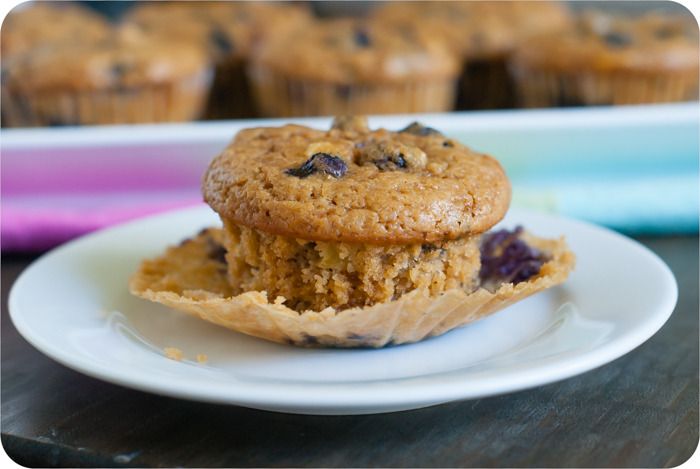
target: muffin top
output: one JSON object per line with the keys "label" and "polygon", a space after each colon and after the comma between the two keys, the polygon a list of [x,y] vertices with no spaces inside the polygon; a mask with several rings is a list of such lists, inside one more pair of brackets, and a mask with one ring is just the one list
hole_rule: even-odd
{"label": "muffin top", "polygon": [[129,28],[122,28],[109,37],[100,41],[50,47],[43,48],[21,58],[6,72],[7,87],[38,91],[49,91],[53,89],[95,90],[121,88],[125,90],[147,84],[163,83],[204,71],[208,68],[208,60],[204,51],[193,45],[164,40],[160,38],[146,36],[140,31]]}
{"label": "muffin top", "polygon": [[160,34],[170,38],[192,41],[205,46],[215,61],[231,58],[246,58],[263,42],[272,37],[283,36],[309,21],[311,16],[309,10],[300,4],[283,4],[274,2],[252,1],[231,2],[227,1],[212,2],[200,1],[176,1],[172,2],[144,2],[133,9],[127,17],[126,22],[137,25],[148,32]]}
{"label": "muffin top", "polygon": [[378,20],[388,24],[395,23],[410,27],[417,26],[429,29],[434,36],[443,38],[460,57],[475,59],[501,56],[510,52],[520,39],[536,33],[561,30],[569,24],[570,20],[568,11],[560,2],[552,1],[422,1],[410,2],[396,1],[384,3],[373,12],[373,16]]}
{"label": "muffin top", "polygon": [[269,42],[255,59],[267,67],[299,78],[344,84],[384,82],[429,79],[443,77],[455,77],[458,72],[457,60],[442,41],[431,36],[429,32],[371,20],[353,19],[319,20],[287,37]]}
{"label": "muffin top", "polygon": [[652,13],[635,17],[621,17],[594,11],[582,13],[575,27],[565,34],[537,36],[523,42],[516,52],[516,62],[552,69],[634,70],[638,71],[675,70],[697,70],[699,62],[698,35],[698,24],[689,16]]}
{"label": "muffin top", "polygon": [[68,2],[47,2],[42,1],[22,4],[14,8],[7,16],[2,24],[1,35],[1,53],[4,60],[29,52],[35,48],[50,45],[54,45],[66,42],[89,42],[105,38],[110,33],[110,25],[102,16],[76,4]]}
{"label": "muffin top", "polygon": [[399,131],[369,130],[366,118],[336,118],[329,132],[296,125],[274,128],[253,128],[240,131],[229,146],[211,162],[202,182],[205,201],[226,220],[272,234],[310,240],[387,245],[442,241],[484,232],[504,216],[510,201],[510,185],[500,164],[492,157],[477,153],[431,128],[414,123]]}

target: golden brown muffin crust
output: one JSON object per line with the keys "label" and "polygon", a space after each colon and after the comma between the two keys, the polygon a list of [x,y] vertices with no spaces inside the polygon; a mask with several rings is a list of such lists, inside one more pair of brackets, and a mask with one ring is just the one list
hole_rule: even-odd
{"label": "golden brown muffin crust", "polygon": [[503,218],[510,201],[510,185],[499,163],[490,156],[477,153],[432,129],[415,124],[397,133],[383,129],[370,131],[362,119],[341,123],[327,132],[297,125],[287,125],[277,128],[254,128],[241,131],[230,145],[210,165],[203,180],[203,191],[206,202],[226,220],[272,234],[318,241],[337,241],[386,245],[440,241],[483,232]]}

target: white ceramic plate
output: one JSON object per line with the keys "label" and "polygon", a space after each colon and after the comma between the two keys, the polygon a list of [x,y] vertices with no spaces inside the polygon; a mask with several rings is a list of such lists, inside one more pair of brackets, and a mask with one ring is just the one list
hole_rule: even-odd
{"label": "white ceramic plate", "polygon": [[[625,354],[653,335],[666,322],[677,301],[677,287],[671,271],[658,257],[637,243],[607,230],[584,223],[531,212],[512,211],[502,223],[507,226],[521,224],[542,237],[565,235],[578,259],[577,268],[565,285],[539,294],[476,323],[420,343],[375,350],[300,349],[248,337],[130,296],[127,290],[127,280],[142,258],[156,255],[169,245],[217,222],[216,216],[204,206],[140,220],[78,239],[43,256],[22,274],[11,291],[9,302],[11,318],[22,335],[39,350],[63,364],[91,376],[125,386],[171,396],[287,412],[318,414],[357,414],[395,411],[509,392],[553,382],[590,370]],[[164,357],[164,347],[180,348],[186,359],[179,362]],[[200,365],[194,357],[206,353],[209,362]]]}

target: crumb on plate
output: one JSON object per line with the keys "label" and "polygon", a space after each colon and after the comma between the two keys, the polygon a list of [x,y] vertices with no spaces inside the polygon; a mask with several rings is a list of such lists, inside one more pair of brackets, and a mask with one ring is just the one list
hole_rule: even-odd
{"label": "crumb on plate", "polygon": [[165,346],[164,351],[166,357],[173,360],[180,361],[182,360],[184,355],[182,351],[182,350],[179,349],[174,347],[166,347]]}

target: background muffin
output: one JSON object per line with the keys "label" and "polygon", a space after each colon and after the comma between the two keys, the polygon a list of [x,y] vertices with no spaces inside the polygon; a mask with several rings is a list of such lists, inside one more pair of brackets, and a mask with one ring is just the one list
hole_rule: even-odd
{"label": "background muffin", "polygon": [[422,1],[416,2],[387,2],[374,12],[375,18],[385,23],[397,23],[405,27],[426,27],[434,37],[442,37],[462,61],[462,73],[460,79],[458,107],[462,109],[481,109],[514,107],[514,87],[507,66],[510,55],[516,44],[531,34],[563,30],[569,23],[569,13],[562,3],[553,1]]}
{"label": "background muffin", "polygon": [[458,67],[457,61],[442,43],[421,30],[406,30],[375,21],[341,19],[337,20],[321,20],[285,39],[267,43],[251,63],[251,78],[256,100],[263,116],[287,116],[448,111],[452,108]]}
{"label": "background muffin", "polygon": [[562,105],[596,105],[629,104],[681,101],[698,99],[698,27],[692,18],[676,15],[648,14],[637,17],[623,17],[588,11],[580,17],[576,27],[564,34],[538,36],[522,43],[514,56],[513,69],[518,85],[519,100],[524,107],[540,107]]}
{"label": "background muffin", "polygon": [[12,67],[6,74],[6,98],[2,105],[8,121],[13,125],[30,126],[96,124],[112,124],[193,120],[200,117],[211,75],[205,53],[199,48],[189,44],[159,40],[130,29],[126,28],[101,41],[41,48],[28,55]]}
{"label": "background muffin", "polygon": [[154,33],[173,40],[194,42],[207,49],[215,68],[214,77],[207,104],[206,117],[212,119],[251,117],[256,115],[245,70],[250,57],[261,43],[273,37],[284,36],[309,21],[310,12],[300,4],[285,4],[270,2],[177,2],[144,2],[128,14],[126,21],[137,25],[150,33]]}
{"label": "background muffin", "polygon": [[[77,44],[83,41],[89,42],[105,39],[111,32],[111,26],[102,16],[71,2],[53,2],[43,1],[20,4],[10,11],[3,21],[0,36],[1,74],[6,77],[9,71],[26,55],[39,48],[68,44]],[[7,90],[4,77],[1,84],[2,110],[2,126],[17,125],[20,121],[7,108],[12,99]]]}
{"label": "background muffin", "polygon": [[110,34],[110,26],[104,17],[72,2],[55,2],[42,1],[22,4],[14,8],[7,16],[2,24],[0,45],[3,63],[13,58],[31,51],[37,47],[52,46],[67,43],[91,42],[103,39]]}

